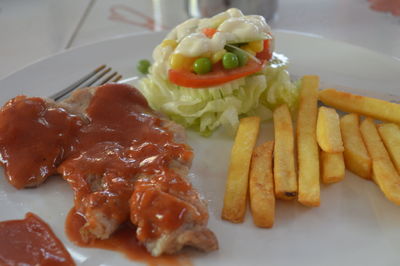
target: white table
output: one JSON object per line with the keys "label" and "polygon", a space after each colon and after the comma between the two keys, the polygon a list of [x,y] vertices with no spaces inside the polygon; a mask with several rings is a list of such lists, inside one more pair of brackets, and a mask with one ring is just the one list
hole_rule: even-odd
{"label": "white table", "polygon": [[[0,8],[0,79],[28,64],[67,49],[126,34],[139,33],[171,27],[187,18],[184,6],[184,0],[118,0],[73,0],[63,1],[41,0],[34,1],[28,0],[1,0]],[[277,16],[271,24],[272,28],[304,32],[365,47],[400,59],[400,18],[388,14],[376,12],[369,9],[369,4],[367,0],[279,0],[279,6]],[[155,22],[152,28],[151,19]]]}

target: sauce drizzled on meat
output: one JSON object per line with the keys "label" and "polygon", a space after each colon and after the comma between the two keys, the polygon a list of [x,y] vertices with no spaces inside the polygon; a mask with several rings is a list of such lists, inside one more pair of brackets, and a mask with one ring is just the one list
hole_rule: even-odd
{"label": "sauce drizzled on meat", "polygon": [[193,265],[190,260],[184,256],[163,255],[158,257],[154,257],[150,255],[134,236],[136,229],[132,224],[127,222],[122,224],[118,229],[110,238],[102,240],[96,239],[89,242],[83,241],[80,231],[85,222],[85,218],[83,217],[73,208],[68,214],[66,224],[66,232],[70,240],[77,245],[83,247],[88,247],[105,249],[117,251],[122,253],[127,257],[135,261],[140,261],[144,262],[149,266],[163,265],[164,266],[189,266]]}
{"label": "sauce drizzled on meat", "polygon": [[4,165],[8,180],[14,187],[19,188],[38,185],[44,181],[48,176],[56,174],[56,168],[66,154],[71,151],[76,143],[76,137],[82,124],[81,119],[71,114],[67,113],[64,109],[55,107],[49,107],[42,98],[27,98],[24,96],[19,96],[9,101],[0,112],[0,163]]}
{"label": "sauce drizzled on meat", "polygon": [[[75,207],[87,219],[82,231],[84,236],[89,239],[92,234],[99,235],[108,235],[109,228],[104,229],[104,224],[99,224],[98,218],[99,214],[107,220],[106,224],[121,224],[129,218],[129,214],[134,217],[141,216],[135,224],[139,226],[138,237],[145,236],[142,240],[156,237],[165,232],[169,232],[178,228],[183,223],[179,213],[184,212],[188,205],[169,201],[169,205],[162,201],[150,199],[153,210],[160,210],[166,208],[174,209],[174,212],[152,212],[152,217],[145,217],[149,210],[141,204],[149,204],[147,194],[136,188],[138,183],[144,183],[138,174],[152,177],[148,179],[146,190],[155,189],[165,191],[174,190],[183,194],[192,188],[188,182],[170,170],[170,163],[174,160],[185,163],[191,160],[192,152],[187,145],[173,142],[173,134],[163,127],[163,121],[157,117],[148,113],[149,109],[145,100],[138,91],[122,85],[106,85],[98,88],[86,110],[86,115],[90,122],[81,128],[75,152],[68,156],[60,166],[59,171],[70,184],[75,192]],[[160,218],[150,219],[157,216],[164,220],[168,219],[170,223],[160,223],[156,225],[159,231],[154,231],[152,224]],[[143,198],[130,207],[128,202],[131,197],[136,198]]]}
{"label": "sauce drizzled on meat", "polygon": [[[185,221],[193,230],[182,239],[205,250],[217,249],[217,242],[212,232],[205,228],[208,218],[207,212],[197,193],[182,173],[190,165],[193,155],[189,145],[175,141],[176,135],[167,121],[154,114],[139,91],[127,85],[115,84],[108,84],[94,89],[81,90],[85,93],[92,93],[83,114],[74,114],[69,112],[68,101],[64,107],[36,98],[17,97],[4,106],[0,115],[0,158],[11,184],[19,188],[41,183],[48,176],[57,173],[62,175],[75,192],[74,208],[83,221],[79,226],[80,243],[100,247],[111,246],[103,243],[118,243],[125,247],[124,241],[112,242],[116,239],[113,234],[119,227],[131,222],[136,227],[130,227],[124,231],[132,243],[135,238],[146,245],[179,229]],[[176,252],[186,243],[170,242],[170,248],[162,248],[151,253],[157,256],[165,251]],[[204,245],[187,238],[204,233],[211,240]],[[68,219],[66,226],[76,228],[75,219]],[[153,242],[149,248],[158,247]],[[26,163],[28,167],[21,166]]]}
{"label": "sauce drizzled on meat", "polygon": [[64,266],[71,266],[75,264],[70,255],[61,242],[52,231],[48,225],[33,213],[27,213],[24,220],[13,220],[0,222],[0,265],[42,265],[51,266],[55,265]]}

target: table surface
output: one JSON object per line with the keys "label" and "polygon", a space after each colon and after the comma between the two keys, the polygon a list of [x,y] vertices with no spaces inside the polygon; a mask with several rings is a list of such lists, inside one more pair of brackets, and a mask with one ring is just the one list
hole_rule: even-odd
{"label": "table surface", "polygon": [[[0,34],[1,38],[0,53],[0,79],[36,61],[71,48],[127,34],[142,33],[155,30],[167,29],[188,18],[184,5],[185,0],[134,0],[73,0],[63,1],[41,0],[32,1],[28,0],[1,0],[0,5]],[[287,30],[307,33],[360,46],[395,57],[400,58],[400,17],[387,13],[371,10],[368,0],[278,0],[278,10],[275,19],[270,23],[273,29]]]}

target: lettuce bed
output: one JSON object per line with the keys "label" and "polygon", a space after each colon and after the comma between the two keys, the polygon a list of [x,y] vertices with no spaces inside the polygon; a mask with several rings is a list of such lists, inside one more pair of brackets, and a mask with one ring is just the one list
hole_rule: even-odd
{"label": "lettuce bed", "polygon": [[187,88],[176,85],[163,78],[158,74],[153,74],[150,69],[150,74],[140,80],[140,84],[139,88],[146,98],[152,108],[165,114],[171,119],[187,128],[193,129],[205,136],[209,135],[216,129],[221,126],[230,132],[234,132],[238,126],[239,118],[243,116],[256,115],[260,116],[263,120],[271,119],[273,108],[282,103],[287,103],[291,110],[294,110],[297,104],[298,96],[298,82],[292,82],[287,70],[288,64],[287,58],[282,55],[274,53],[273,57],[269,64],[260,72],[219,86],[206,88]]}

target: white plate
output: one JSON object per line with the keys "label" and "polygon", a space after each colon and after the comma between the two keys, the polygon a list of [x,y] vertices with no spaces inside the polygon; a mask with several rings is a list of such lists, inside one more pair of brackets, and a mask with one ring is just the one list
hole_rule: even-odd
{"label": "white plate", "polygon": [[[400,208],[387,200],[374,184],[348,173],[342,183],[321,187],[321,206],[317,208],[306,208],[295,202],[277,202],[275,226],[271,229],[259,229],[254,226],[249,212],[243,224],[233,224],[221,220],[220,215],[232,139],[216,134],[210,138],[203,138],[189,132],[189,142],[195,149],[195,158],[190,177],[195,185],[209,201],[210,220],[209,227],[217,234],[220,244],[220,250],[209,254],[194,253],[193,262],[197,265],[360,265],[400,265]],[[276,32],[277,50],[287,55],[291,61],[291,73],[297,76],[308,74],[319,74],[323,84],[344,88],[353,88],[348,90],[391,100],[400,100],[400,61],[362,48],[311,36],[286,32]],[[71,50],[35,63],[0,81],[0,102],[4,103],[8,99],[22,93],[33,96],[48,96],[64,87],[98,65],[106,63],[123,73],[125,77],[136,75],[135,66],[138,60],[151,57],[152,50],[164,36],[160,33],[123,37]],[[47,221],[69,250],[77,263],[83,265],[130,265],[134,264],[119,253],[104,250],[81,248],[70,243],[64,233],[64,219],[72,204],[72,193],[68,185],[60,179],[52,178],[39,188],[18,191],[11,187],[2,176],[0,182],[0,220],[22,218],[26,212],[32,211]],[[262,128],[262,139],[272,139],[272,127],[270,123]]]}

